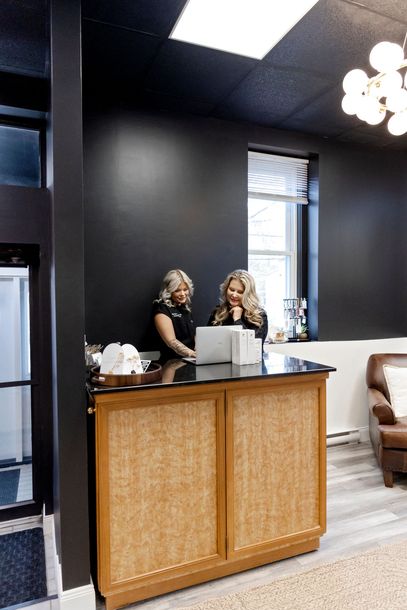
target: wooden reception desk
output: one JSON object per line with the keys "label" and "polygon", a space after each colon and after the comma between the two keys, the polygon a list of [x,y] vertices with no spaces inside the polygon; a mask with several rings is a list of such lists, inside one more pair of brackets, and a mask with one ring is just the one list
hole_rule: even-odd
{"label": "wooden reception desk", "polygon": [[197,367],[180,361],[164,369],[163,381],[147,386],[120,388],[89,388],[95,412],[96,456],[97,570],[98,586],[109,610],[146,598],[316,549],[326,526],[326,465],[325,382],[333,368],[277,354],[268,354],[260,365],[237,366],[230,363]]}

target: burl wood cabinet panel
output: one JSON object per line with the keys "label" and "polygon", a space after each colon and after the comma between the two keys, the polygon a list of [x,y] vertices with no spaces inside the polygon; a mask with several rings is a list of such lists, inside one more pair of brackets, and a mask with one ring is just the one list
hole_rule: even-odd
{"label": "burl wood cabinet panel", "polygon": [[319,538],[325,530],[326,479],[325,452],[325,372],[310,376],[295,376],[205,384],[192,384],[187,387],[164,387],[95,394],[96,443],[98,585],[109,610],[146,598],[314,549],[319,546]]}
{"label": "burl wood cabinet panel", "polygon": [[308,387],[285,386],[272,390],[264,389],[228,392],[227,414],[227,493],[229,545],[229,556],[236,557],[258,552],[267,547],[273,548],[289,539],[293,541],[306,534],[313,537],[321,535],[325,530],[325,464],[324,459],[325,451],[320,449],[320,433],[325,421],[320,406],[319,388],[312,385]]}
{"label": "burl wood cabinet panel", "polygon": [[186,565],[210,566],[225,558],[225,510],[224,407],[224,394],[217,392],[206,393],[192,399],[184,393],[163,398],[163,392],[139,391],[105,396],[97,407],[97,452],[98,568],[100,589],[106,595],[138,582],[160,579]]}

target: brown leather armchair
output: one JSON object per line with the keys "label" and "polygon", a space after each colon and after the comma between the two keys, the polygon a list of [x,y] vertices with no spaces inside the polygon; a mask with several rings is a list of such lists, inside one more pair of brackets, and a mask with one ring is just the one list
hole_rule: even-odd
{"label": "brown leather armchair", "polygon": [[407,367],[407,354],[374,354],[370,356],[367,365],[366,376],[369,411],[369,428],[371,441],[379,464],[383,470],[384,483],[388,487],[393,487],[393,472],[407,472],[407,417],[396,418],[395,414],[391,405],[389,393],[383,370],[383,364],[387,364],[402,367]]}

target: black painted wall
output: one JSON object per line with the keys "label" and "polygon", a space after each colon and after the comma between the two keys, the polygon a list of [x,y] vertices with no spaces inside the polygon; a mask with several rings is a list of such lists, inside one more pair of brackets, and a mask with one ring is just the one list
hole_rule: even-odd
{"label": "black painted wall", "polygon": [[210,311],[217,301],[219,284],[231,269],[247,266],[246,202],[247,194],[247,148],[313,155],[312,204],[310,208],[310,267],[309,290],[314,336],[322,340],[372,339],[407,335],[405,292],[406,243],[404,235],[407,188],[405,170],[407,157],[405,153],[335,144],[322,139],[281,131],[206,119],[144,113],[127,109],[95,109],[85,114],[84,128],[86,328],[88,342],[128,341],[143,349],[151,347],[146,336],[151,302],[158,290],[162,276],[170,268],[181,267],[190,274],[196,285],[193,305],[196,324],[205,324]]}
{"label": "black painted wall", "polygon": [[153,347],[146,336],[152,301],[157,295],[163,276],[169,268],[183,268],[197,285],[193,300],[195,323],[205,326],[211,310],[217,304],[219,285],[230,269],[247,266],[246,194],[247,154],[243,146],[237,146],[233,129],[219,134],[219,125],[179,118],[170,120],[165,116],[152,116],[124,113],[119,115],[103,113],[89,121],[85,118],[85,171],[86,329],[88,342],[128,341],[142,348]]}
{"label": "black painted wall", "polygon": [[349,339],[363,339],[406,336],[406,326],[405,273],[407,250],[405,235],[405,209],[407,201],[406,178],[406,157],[402,154],[354,149],[349,156],[339,149],[331,151],[320,165],[320,200],[319,233],[320,254],[319,261],[319,316],[320,338],[332,340]]}

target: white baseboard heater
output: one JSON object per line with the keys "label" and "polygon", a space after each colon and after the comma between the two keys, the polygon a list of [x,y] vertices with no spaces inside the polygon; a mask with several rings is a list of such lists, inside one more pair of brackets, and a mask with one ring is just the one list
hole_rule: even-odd
{"label": "white baseboard heater", "polygon": [[327,435],[327,447],[344,444],[361,442],[361,434],[359,429],[355,430],[333,434]]}

